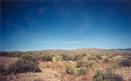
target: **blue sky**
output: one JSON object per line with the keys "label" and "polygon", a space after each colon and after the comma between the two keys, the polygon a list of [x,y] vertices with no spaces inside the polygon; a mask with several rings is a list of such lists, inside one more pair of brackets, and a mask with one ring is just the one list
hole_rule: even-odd
{"label": "blue sky", "polygon": [[108,49],[115,48],[131,48],[131,2],[125,1],[71,1],[56,1],[28,2],[24,2],[20,1],[22,2],[7,2],[3,3],[2,10],[2,24],[1,31],[2,29],[1,38],[1,48],[0,50],[5,51],[22,51],[33,50],[54,49],[66,49],[87,48],[104,48]]}

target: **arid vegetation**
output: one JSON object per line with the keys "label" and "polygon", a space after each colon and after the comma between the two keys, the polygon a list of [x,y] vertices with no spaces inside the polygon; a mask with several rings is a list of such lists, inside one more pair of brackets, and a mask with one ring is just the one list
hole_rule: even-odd
{"label": "arid vegetation", "polygon": [[26,54],[27,55],[23,55],[18,61],[13,64],[10,65],[7,73],[11,74],[9,73],[16,73],[14,74],[18,73],[31,72],[40,72],[40,68],[38,66],[38,61],[36,60],[35,59],[32,55]]}
{"label": "arid vegetation", "polygon": [[55,53],[57,52],[51,53],[53,52],[44,52],[40,53],[34,52],[12,53],[8,53],[4,52],[0,54],[0,81],[131,81],[131,53],[128,52],[126,55],[126,53],[122,54],[121,51],[119,54],[118,51],[115,55],[114,53],[108,54],[104,52],[105,53],[100,54],[96,53],[92,54],[88,53],[84,53],[78,52],[79,53],[73,52],[62,52],[64,53],[59,52]]}
{"label": "arid vegetation", "polygon": [[96,72],[93,78],[94,81],[123,81],[122,77],[121,77],[118,75],[111,72],[107,72],[97,71]]}

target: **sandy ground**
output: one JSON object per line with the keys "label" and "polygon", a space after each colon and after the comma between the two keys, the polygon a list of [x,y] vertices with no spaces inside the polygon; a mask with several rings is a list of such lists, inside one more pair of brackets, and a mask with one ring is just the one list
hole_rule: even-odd
{"label": "sandy ground", "polygon": [[[48,62],[40,61],[39,64],[39,66],[42,72],[38,73],[20,73],[15,75],[13,74],[8,75],[4,76],[1,73],[0,76],[0,81],[92,81],[92,78],[94,74],[94,72],[91,72],[86,75],[82,76],[70,75],[65,72],[65,66],[68,65],[75,66],[76,62],[70,62],[62,61]],[[114,72],[119,75],[123,77],[125,81],[131,81],[131,67],[121,67],[113,69]],[[16,62],[18,59],[19,58],[5,57],[0,57],[0,64],[1,64],[5,65],[6,69],[9,65],[10,64]],[[105,70],[107,67],[112,66],[114,65],[111,63],[100,63],[99,67],[101,70]]]}

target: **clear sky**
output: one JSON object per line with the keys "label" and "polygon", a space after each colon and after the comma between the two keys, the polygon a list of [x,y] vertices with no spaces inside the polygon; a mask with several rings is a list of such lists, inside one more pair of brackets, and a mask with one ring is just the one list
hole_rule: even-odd
{"label": "clear sky", "polygon": [[47,0],[49,1],[44,0],[46,1],[36,2],[27,1],[15,2],[13,1],[2,3],[1,9],[2,14],[0,17],[1,21],[2,19],[1,34],[1,38],[0,36],[1,44],[1,48],[0,50],[5,51],[22,51],[33,50],[54,49],[66,49],[87,48],[104,48],[108,49],[115,48],[131,48],[131,1],[122,1],[124,0],[116,1],[94,1],[96,0],[90,1],[78,1],[80,0],[72,1],[51,1]]}

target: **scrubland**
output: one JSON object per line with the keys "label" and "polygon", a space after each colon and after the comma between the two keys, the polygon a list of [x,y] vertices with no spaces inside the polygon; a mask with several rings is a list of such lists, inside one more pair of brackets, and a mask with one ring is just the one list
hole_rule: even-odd
{"label": "scrubland", "polygon": [[52,53],[46,52],[37,54],[30,52],[22,52],[24,53],[16,54],[15,53],[9,54],[5,53],[5,54],[0,53],[0,81],[131,81],[131,55],[130,53],[126,54],[119,53],[115,54],[105,53],[101,54],[79,53],[56,53]]}

